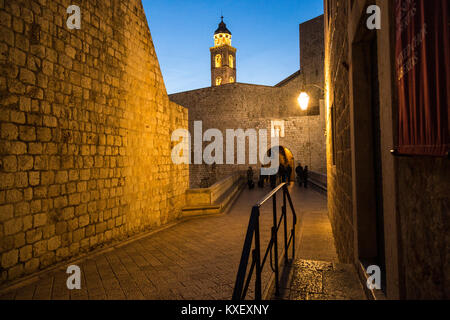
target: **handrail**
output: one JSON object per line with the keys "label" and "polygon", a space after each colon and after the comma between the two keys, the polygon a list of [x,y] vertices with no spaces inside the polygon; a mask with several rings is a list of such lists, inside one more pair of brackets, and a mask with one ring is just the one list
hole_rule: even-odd
{"label": "handrail", "polygon": [[260,207],[266,202],[275,194],[282,188],[287,184],[284,182],[279,185],[264,197],[259,201],[255,204],[255,206]]}
{"label": "handrail", "polygon": [[[281,258],[284,258],[286,264],[289,262],[288,251],[292,243],[292,260],[295,256],[295,227],[297,219],[294,207],[287,187],[287,183],[282,183],[274,189],[252,207],[238,271],[233,294],[233,300],[244,300],[246,296],[254,271],[255,273],[255,300],[262,300],[262,291],[261,274],[267,258],[270,253],[270,265],[275,274],[275,294],[279,296],[279,273],[278,250],[278,233],[283,221],[284,239],[284,251]],[[261,261],[260,224],[259,226],[260,207],[272,198],[273,200],[273,224],[271,230],[271,238]],[[276,194],[283,189],[283,200],[282,211],[279,221],[277,218],[277,207]],[[292,213],[293,222],[291,232],[288,239],[287,228],[287,200]],[[247,270],[251,252],[252,259],[248,274]],[[272,260],[273,250],[275,253]]]}

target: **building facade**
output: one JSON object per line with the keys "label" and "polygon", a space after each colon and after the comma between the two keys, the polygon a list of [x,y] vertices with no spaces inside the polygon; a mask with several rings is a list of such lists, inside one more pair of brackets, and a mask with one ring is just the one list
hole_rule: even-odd
{"label": "building facade", "polygon": [[[448,157],[449,143],[448,123],[449,87],[448,4],[444,1],[429,2],[421,1],[375,1],[325,0],[325,74],[327,137],[328,206],[337,250],[341,261],[355,264],[364,283],[368,265],[377,265],[381,268],[382,289],[371,292],[376,296],[392,299],[449,299],[449,255],[450,169]],[[414,112],[407,116],[402,106],[405,99],[409,101],[408,110],[414,110],[414,101],[425,102],[420,112],[431,116],[414,118]],[[412,27],[426,26],[435,30],[410,32]],[[427,149],[423,144],[414,146],[413,140],[419,141],[420,137],[427,137]],[[373,23],[372,17],[378,18],[380,29],[369,28]],[[408,63],[398,67],[410,52],[414,53]],[[403,83],[412,80],[419,86],[403,87]],[[417,132],[417,136],[405,145],[402,141]],[[410,46],[402,44],[413,33]],[[429,96],[421,94],[422,88],[433,93]],[[415,121],[409,130],[402,130],[409,125],[408,121]],[[430,47],[439,48],[436,52],[429,53]]]}
{"label": "building facade", "polygon": [[[292,153],[296,166],[299,161],[303,165],[308,165],[310,170],[326,174],[325,116],[323,100],[323,58],[324,54],[323,37],[323,15],[300,25],[300,37],[301,47],[300,51],[301,69],[273,87],[240,83],[223,83],[219,86],[215,85],[215,76],[229,73],[232,69],[227,66],[218,69],[212,68],[212,87],[178,93],[170,95],[170,100],[187,108],[189,113],[189,132],[194,135],[194,123],[201,120],[204,132],[211,128],[219,129],[225,138],[227,129],[244,129],[267,130],[269,138],[274,131],[279,130],[279,143]],[[248,142],[246,148],[246,164],[190,164],[190,184],[192,188],[209,186],[234,172],[247,170],[250,165],[257,170],[261,165],[259,159],[255,164],[249,164]],[[211,61],[213,68],[215,61],[215,52],[224,52],[221,59],[227,55],[231,42],[231,36],[226,40],[227,44],[212,49]],[[310,97],[309,107],[307,111],[301,111],[297,99],[301,91],[307,92]],[[203,143],[202,150],[209,144]],[[234,73],[237,65],[234,60]]]}

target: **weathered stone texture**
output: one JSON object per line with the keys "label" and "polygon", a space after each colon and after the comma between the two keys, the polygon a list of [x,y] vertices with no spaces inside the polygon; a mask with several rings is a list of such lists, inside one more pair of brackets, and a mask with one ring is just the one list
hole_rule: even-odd
{"label": "weathered stone texture", "polygon": [[[322,15],[300,24],[299,28],[300,38],[300,64],[302,72],[307,76],[308,84],[316,84],[323,88],[324,80],[324,56],[325,52],[324,43],[324,16]],[[311,90],[311,87],[306,89]]]}
{"label": "weathered stone texture", "polygon": [[[100,0],[85,0],[73,3],[63,0],[13,0],[0,3],[0,105],[0,282],[16,278],[95,247],[100,244],[164,224],[178,217],[184,204],[184,193],[188,186],[188,170],[186,165],[174,165],[171,161],[171,132],[177,128],[187,127],[187,110],[169,101],[162,77],[141,1]],[[81,6],[81,30],[70,30],[66,27],[67,7],[72,3]]]}
{"label": "weathered stone texture", "polygon": [[450,237],[450,220],[449,216],[450,210],[450,169],[447,159],[419,158],[403,158],[398,160],[398,200],[401,234],[403,267],[402,271],[405,285],[405,294],[408,299],[446,299],[450,298],[449,283],[449,274],[450,266],[449,259]]}
{"label": "weathered stone texture", "polygon": [[[329,1],[331,8],[327,9],[333,14],[326,14],[325,18],[328,22],[325,40],[325,80],[329,96],[327,119],[327,145],[328,209],[329,215],[332,225],[336,249],[341,262],[350,263],[354,262],[354,245],[352,197],[352,177],[350,135],[350,112],[348,83],[349,79],[348,70],[345,66],[348,62],[347,12],[347,1],[338,1],[339,5],[334,1]],[[334,114],[335,137],[333,140],[332,121],[332,108],[334,108]],[[335,151],[333,156],[333,143]]]}
{"label": "weathered stone texture", "polygon": [[[308,165],[310,170],[326,173],[325,116],[322,102],[323,98],[323,54],[324,50],[323,37],[323,15],[300,25],[301,53],[301,70],[281,82],[273,87],[239,83],[223,85],[219,87],[206,88],[170,95],[171,100],[189,109],[189,129],[193,139],[194,132],[193,127],[194,121],[203,121],[203,132],[213,127],[221,131],[225,141],[226,129],[266,129],[270,138],[272,120],[284,120],[285,137],[280,138],[280,144],[290,150],[293,154],[295,162],[301,161],[302,165]],[[248,141],[246,152],[247,165],[216,165],[196,164],[190,165],[190,187],[206,187],[227,176],[234,172],[248,169]],[[300,110],[297,99],[301,91],[306,91],[311,97],[308,113]],[[204,142],[203,149],[209,144]],[[260,165],[251,165],[254,169]],[[260,175],[256,172],[255,179]]]}
{"label": "weathered stone texture", "polygon": [[[292,151],[295,161],[301,161],[303,165],[309,165],[309,140],[311,144],[311,162],[310,169],[323,172],[325,171],[324,119],[321,114],[306,116],[306,112],[300,110],[296,99],[300,90],[300,85],[294,89],[282,87],[271,87],[243,84],[237,83],[176,94],[170,96],[171,100],[189,109],[189,128],[193,140],[194,132],[194,121],[202,121],[203,132],[211,128],[216,128],[221,131],[226,144],[226,129],[253,129],[257,130],[266,129],[270,140],[271,128],[271,120],[284,120],[285,130],[285,137],[280,138],[280,144]],[[207,185],[211,185],[222,178],[240,170],[247,170],[249,165],[248,154],[249,149],[247,140],[246,151],[246,165],[231,165],[227,164],[219,165],[194,164],[190,166],[190,187],[206,186],[201,182],[207,180]],[[202,143],[204,148],[210,143]],[[300,81],[299,77],[292,81]],[[237,153],[235,143],[235,158]],[[255,170],[256,165],[252,165]]]}
{"label": "weathered stone texture", "polygon": [[[359,264],[365,257],[360,248],[367,251],[367,240],[373,246],[379,246],[375,239],[364,239],[365,221],[356,226],[352,213],[363,221],[370,213],[366,206],[356,207],[362,199],[357,186],[361,186],[361,167],[357,168],[357,156],[361,154],[360,144],[352,151],[350,143],[351,127],[349,100],[353,102],[353,137],[363,134],[356,129],[366,124],[356,112],[361,110],[360,97],[371,92],[379,92],[381,140],[380,145],[382,177],[378,177],[383,183],[383,233],[384,249],[383,255],[386,269],[386,286],[384,292],[388,298],[403,299],[449,299],[449,255],[450,170],[448,159],[417,156],[397,157],[388,151],[396,147],[396,132],[391,136],[390,129],[396,131],[398,126],[394,115],[398,113],[398,107],[395,86],[390,87],[391,75],[395,80],[395,16],[388,14],[388,5],[383,1],[378,1],[379,5],[385,8],[384,24],[390,23],[391,27],[377,32],[378,86],[366,90],[355,82],[361,69],[359,53],[361,42],[360,30],[365,30],[365,9],[371,1],[325,1],[326,30],[325,35],[325,80],[328,91],[327,138],[328,186],[328,207],[338,254],[341,261]],[[353,73],[353,88],[349,88],[348,70]],[[370,152],[375,151],[376,147],[370,146]],[[352,160],[355,170],[352,174]],[[367,166],[365,170],[375,170]],[[358,241],[358,247],[353,239]]]}

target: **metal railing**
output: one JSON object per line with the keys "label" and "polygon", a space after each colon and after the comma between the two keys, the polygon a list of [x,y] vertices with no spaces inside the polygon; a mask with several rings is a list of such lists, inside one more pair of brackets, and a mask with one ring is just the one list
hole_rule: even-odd
{"label": "metal railing", "polygon": [[[292,260],[295,256],[295,227],[297,220],[295,210],[286,183],[282,183],[274,189],[255,205],[253,206],[250,217],[244,244],[232,298],[234,300],[244,300],[247,294],[250,283],[254,272],[255,272],[255,300],[262,300],[262,271],[269,255],[270,255],[270,266],[275,275],[275,295],[279,296],[280,290],[278,246],[278,232],[283,222],[284,236],[284,251],[281,260],[284,256],[286,266],[289,263],[288,250],[292,243]],[[260,222],[260,207],[272,198],[273,202],[273,224],[271,228],[271,237],[262,260],[261,259]],[[291,232],[288,238],[287,225],[287,199],[292,212],[293,220]],[[283,197],[283,201],[281,217],[278,220],[277,213],[277,202],[276,198],[277,194],[282,189]],[[252,261],[247,275],[247,270],[250,257],[251,254]]]}

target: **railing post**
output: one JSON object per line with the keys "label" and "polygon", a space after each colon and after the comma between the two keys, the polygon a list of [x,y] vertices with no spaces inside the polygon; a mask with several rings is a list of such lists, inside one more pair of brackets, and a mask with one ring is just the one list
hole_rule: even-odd
{"label": "railing post", "polygon": [[294,261],[295,257],[295,227],[297,222],[297,218],[295,210],[293,205],[292,200],[288,191],[286,193],[289,204],[292,211],[293,218],[292,235],[292,241],[293,245],[292,250],[292,258]]}
{"label": "railing post", "polygon": [[274,265],[275,281],[275,295],[278,296],[279,296],[280,293],[279,288],[279,274],[278,261],[277,246],[277,242],[276,237],[277,239],[277,234],[276,227],[272,227],[271,232],[271,237],[274,244],[273,250],[274,252],[274,261],[275,267]]}
{"label": "railing post", "polygon": [[[276,288],[275,293],[278,297],[280,293],[279,272],[278,239],[278,231],[281,224],[281,219],[284,219],[284,226],[285,262],[289,263],[288,254],[288,247],[292,241],[293,248],[292,251],[293,259],[295,256],[295,227],[297,218],[289,192],[285,182],[270,193],[253,207],[250,217],[240,262],[233,293],[233,300],[240,300],[245,299],[248,287],[251,281],[254,270],[255,272],[255,300],[262,300],[262,267],[270,253],[271,263],[275,263],[274,273],[275,271]],[[273,225],[271,229],[271,240],[268,247],[265,251],[263,261],[261,259],[260,220],[259,222],[260,212],[260,207],[270,199],[271,197],[273,201]],[[279,222],[277,218],[277,203],[276,194],[283,188],[283,198],[282,213]],[[292,212],[293,218],[292,234],[288,237],[287,230],[287,208],[289,204]],[[252,263],[247,278],[246,276],[250,253],[252,256]],[[272,261],[272,254],[274,254],[274,261]],[[252,245],[254,239],[254,248]]]}
{"label": "railing post", "polygon": [[234,289],[233,294],[233,300],[239,300],[243,299],[242,294],[246,273],[248,262],[249,257],[251,252],[252,240],[255,228],[254,225],[256,225],[259,220],[259,208],[253,207],[250,217],[242,252]]}
{"label": "railing post", "polygon": [[285,264],[288,264],[288,253],[287,226],[287,217],[286,198],[286,190],[287,189],[283,188],[283,203],[282,212],[284,219],[284,234],[285,256]]}
{"label": "railing post", "polygon": [[255,242],[255,248],[254,250],[256,274],[255,285],[255,300],[262,300],[262,291],[261,276],[261,272],[260,241],[260,228],[259,221],[260,211],[258,207],[257,212],[257,218],[255,222],[255,232],[254,236]]}
{"label": "railing post", "polygon": [[272,238],[274,246],[274,253],[275,275],[275,284],[276,288],[275,295],[279,297],[279,273],[278,252],[278,247],[277,226],[277,205],[276,194],[274,194],[273,199],[273,221],[272,234]]}

